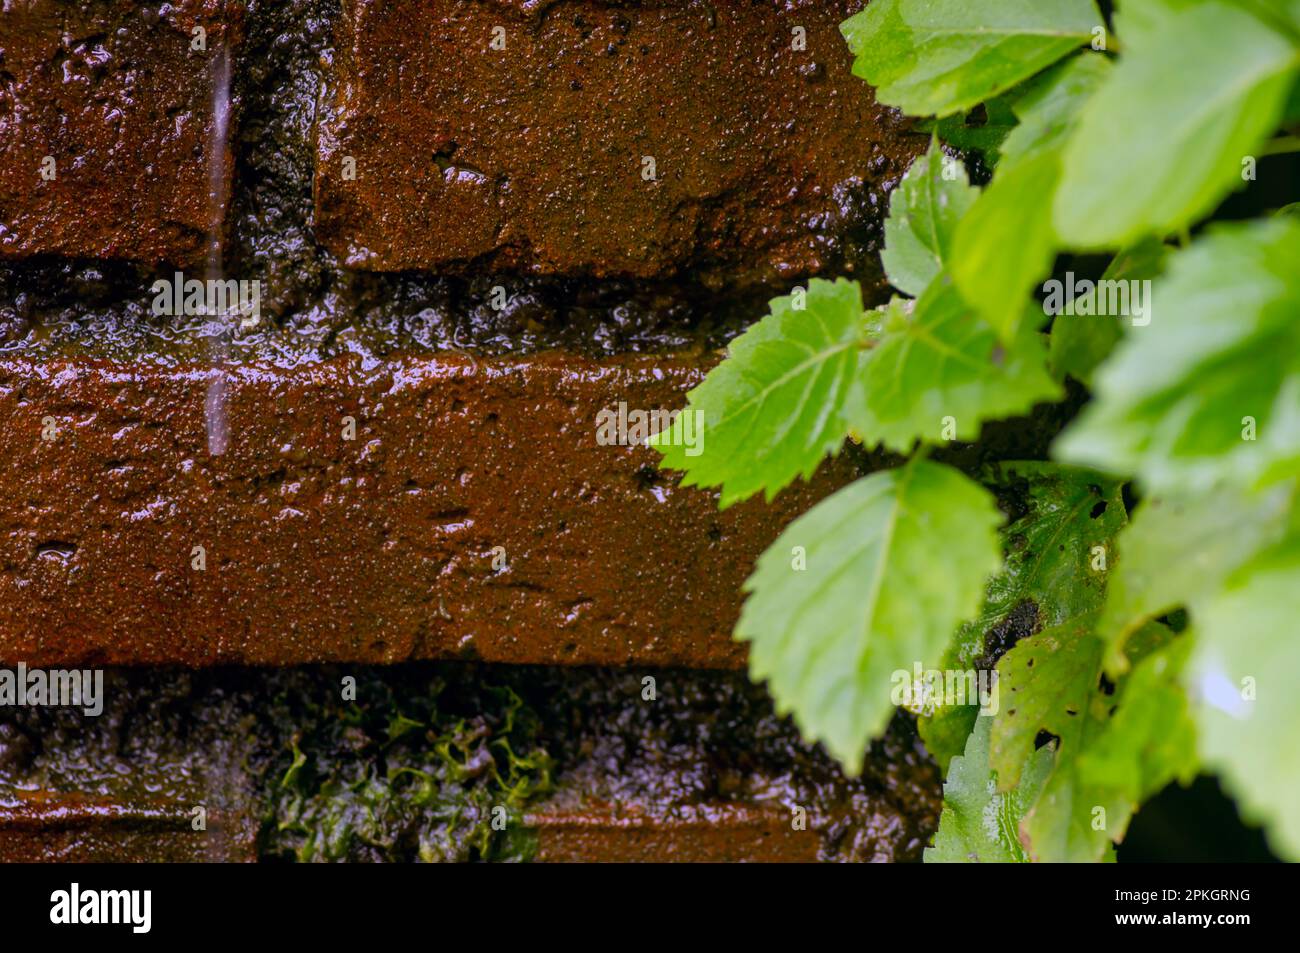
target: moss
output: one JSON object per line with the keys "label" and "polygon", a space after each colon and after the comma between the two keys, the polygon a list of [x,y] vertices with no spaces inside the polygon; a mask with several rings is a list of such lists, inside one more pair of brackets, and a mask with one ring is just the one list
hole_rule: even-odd
{"label": "moss", "polygon": [[471,714],[460,714],[442,706],[447,684],[440,676],[396,692],[393,681],[370,673],[360,676],[355,701],[307,706],[280,761],[267,775],[268,814],[263,829],[262,853],[267,857],[301,861],[418,860],[427,862],[527,860],[535,847],[522,822],[522,809],[537,795],[551,788],[550,756],[538,744],[539,723],[512,688],[492,686],[483,689],[480,706]]}
{"label": "moss", "polygon": [[[303,669],[273,672],[231,669],[204,672],[115,670],[106,674],[106,711],[97,719],[69,709],[29,708],[0,710],[0,806],[18,804],[23,791],[90,796],[145,811],[201,803],[247,821],[249,848],[260,821],[257,850],[263,858],[287,860],[522,860],[532,854],[532,836],[522,828],[523,809],[551,787],[551,761],[541,742],[542,725],[504,675],[446,666],[415,665],[398,669]],[[356,678],[355,702],[342,700],[342,686],[346,677]],[[493,808],[504,808],[505,830],[493,829]]]}
{"label": "moss", "polygon": [[[777,715],[766,692],[739,673],[484,666],[467,663],[412,663],[396,667],[315,667],[286,670],[114,670],[106,673],[105,714],[89,719],[73,709],[0,709],[0,808],[23,792],[88,795],[153,814],[181,815],[198,802],[227,818],[229,853],[214,848],[209,856],[288,861],[520,861],[533,856],[536,836],[525,826],[528,814],[549,809],[600,813],[609,804],[628,805],[657,818],[724,804],[803,806],[822,832],[822,858],[829,860],[917,860],[937,821],[941,780],[904,714],[875,745],[862,776],[849,780],[818,746],[804,743],[790,720]],[[135,859],[152,859],[172,834],[138,838]],[[643,677],[656,677],[657,699],[643,699]],[[503,808],[504,830],[492,826],[494,808]]]}

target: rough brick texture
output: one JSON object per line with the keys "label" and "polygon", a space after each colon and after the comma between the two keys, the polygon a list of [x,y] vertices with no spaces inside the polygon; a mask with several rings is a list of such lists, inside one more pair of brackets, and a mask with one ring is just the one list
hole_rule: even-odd
{"label": "rough brick texture", "polygon": [[[453,269],[466,263],[546,273],[658,276],[692,267],[697,275],[775,279],[819,271],[853,225],[875,217],[881,184],[901,173],[924,140],[900,135],[899,119],[875,103],[870,88],[849,73],[850,58],[836,25],[861,2],[620,4],[594,0],[509,4],[452,0],[344,0],[336,49],[333,114],[319,126],[316,190],[317,236],[349,266],[378,270]],[[794,50],[796,26],[806,30],[806,50]],[[502,28],[505,48],[493,50],[494,28]],[[654,180],[644,179],[646,156],[654,159]]]}
{"label": "rough brick texture", "polygon": [[[31,1],[5,4],[0,17],[0,259],[46,254],[186,263],[202,258],[213,219],[210,184],[215,184],[219,203],[229,183],[232,160],[219,158],[210,169],[214,114],[214,84],[221,49],[234,53],[242,35],[243,5],[221,0],[175,0],[169,3]],[[192,50],[196,26],[204,30],[205,51]]]}
{"label": "rough brick texture", "polygon": [[[784,524],[851,474],[844,460],[766,506],[755,503],[717,512],[715,494],[680,487],[652,467],[658,455],[647,448],[597,444],[595,415],[623,400],[632,408],[675,408],[705,370],[700,359],[655,356],[596,362],[558,355],[481,361],[455,356],[397,359],[367,372],[348,360],[283,371],[240,366],[228,381],[230,446],[224,455],[208,456],[204,405],[215,370],[138,368],[88,362],[0,362],[0,610],[0,662],[135,664],[293,663],[451,657],[520,662],[737,666],[744,657],[730,635],[751,562]],[[356,440],[344,440],[345,416],[356,419]],[[195,546],[204,547],[202,572],[193,568]]]}
{"label": "rough brick texture", "polygon": [[622,810],[575,812],[534,812],[525,821],[538,831],[537,861],[549,862],[817,862],[822,839],[816,830],[794,830],[789,812],[747,804],[682,809],[669,816],[630,813]]}
{"label": "rough brick texture", "polygon": [[251,862],[256,860],[256,818],[208,812],[205,831],[194,831],[188,806],[161,799],[143,801],[101,796],[36,791],[23,793],[17,802],[0,804],[0,863],[56,862],[105,863],[128,861],[179,862]]}

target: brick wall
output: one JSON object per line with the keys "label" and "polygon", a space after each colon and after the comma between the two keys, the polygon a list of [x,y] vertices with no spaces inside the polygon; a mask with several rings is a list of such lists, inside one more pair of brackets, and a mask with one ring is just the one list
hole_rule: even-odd
{"label": "brick wall", "polygon": [[[604,408],[674,409],[765,299],[814,273],[853,273],[878,290],[879,223],[888,191],[923,144],[853,76],[836,25],[860,3],[502,2],[443,0],[128,3],[37,0],[0,11],[0,665],[83,665],[386,663],[417,659],[736,668],[744,653],[729,637],[752,561],[788,520],[857,472],[847,456],[777,499],[718,512],[714,493],[679,487],[644,447],[600,444],[595,419]],[[255,306],[235,316],[167,312],[174,280],[256,282]],[[687,823],[661,835],[608,824],[592,835],[567,807],[535,816],[566,845],[613,830],[643,853],[702,842]],[[720,830],[743,831],[735,857],[771,820],[742,806],[716,814]]]}
{"label": "brick wall", "polygon": [[[694,4],[345,2],[331,21],[333,47],[315,50],[318,86],[275,110],[259,100],[248,71],[279,54],[285,75],[305,63],[276,50],[304,41],[292,10],[258,28],[243,4],[198,0],[167,5],[41,1],[0,18],[8,82],[0,114],[0,255],[49,269],[50,256],[170,263],[93,280],[102,313],[86,328],[76,293],[49,324],[65,332],[76,355],[41,353],[42,318],[10,314],[11,347],[0,355],[0,451],[8,484],[0,575],[0,654],[54,662],[294,662],[478,655],[493,660],[735,664],[727,634],[738,608],[737,584],[784,521],[847,474],[843,465],[774,506],[717,515],[711,493],[678,489],[645,448],[597,445],[595,416],[604,407],[673,408],[714,358],[694,326],[714,302],[678,303],[705,279],[768,290],[864,252],[863,213],[917,145],[848,73],[837,4]],[[336,342],[356,329],[356,311],[384,301],[398,338],[422,318],[450,325],[457,341],[467,313],[508,314],[562,337],[573,281],[594,276],[659,279],[659,288],[628,284],[642,311],[687,332],[629,360],[624,345],[594,361],[580,351],[512,342],[465,356],[389,342],[362,350]],[[195,316],[141,314],[175,266],[186,279],[258,280],[268,291],[257,325],[186,333]],[[391,281],[352,291],[358,271],[476,274],[480,284],[426,309],[407,303]],[[306,192],[305,177],[271,167],[264,124],[312,162],[305,234],[263,192]],[[11,269],[8,283],[27,310],[59,277]],[[323,361],[283,353],[304,323],[335,342]],[[223,244],[219,271],[204,265],[207,222],[215,211]],[[551,275],[551,309],[527,306],[531,275]],[[123,368],[99,339],[107,322],[109,339],[139,337]],[[228,431],[226,453],[211,453],[214,427]],[[230,96],[213,91],[229,58]],[[299,244],[276,262],[277,240]]]}

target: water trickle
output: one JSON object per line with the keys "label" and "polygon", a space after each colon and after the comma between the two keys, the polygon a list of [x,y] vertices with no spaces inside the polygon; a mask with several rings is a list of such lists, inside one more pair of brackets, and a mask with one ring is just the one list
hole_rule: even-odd
{"label": "water trickle", "polygon": [[[231,73],[229,49],[223,38],[217,47],[212,64],[212,119],[207,154],[208,160],[209,216],[205,287],[211,289],[223,279],[223,242],[225,214],[230,190],[226,175]],[[207,339],[210,359],[215,371],[205,395],[205,419],[209,455],[222,455],[227,448],[229,432],[227,409],[227,374],[225,366],[229,357],[227,315],[216,313],[208,316],[212,323]],[[219,812],[227,806],[230,794],[221,779],[228,778],[227,766],[209,763],[209,770],[200,780],[206,804]],[[208,837],[205,849],[209,860],[219,859],[217,843],[224,838]]]}
{"label": "water trickle", "polygon": [[[208,289],[223,279],[223,227],[229,191],[226,175],[231,72],[229,48],[223,39],[218,45],[212,63],[212,120],[208,145],[209,213],[208,247],[205,280]],[[227,375],[224,366],[228,358],[226,315],[218,314],[208,337],[210,357],[216,371],[209,385],[205,400],[205,417],[209,454],[222,455],[228,446]]]}

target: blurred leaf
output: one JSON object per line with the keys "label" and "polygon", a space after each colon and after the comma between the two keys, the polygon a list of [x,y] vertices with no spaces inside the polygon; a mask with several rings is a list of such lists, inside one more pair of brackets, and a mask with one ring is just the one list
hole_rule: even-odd
{"label": "blurred leaf", "polygon": [[1193,711],[1205,767],[1218,771],[1246,821],[1266,824],[1271,848],[1286,859],[1300,860],[1300,748],[1295,742],[1295,731],[1300,722],[1300,694],[1296,690],[1296,675],[1300,670],[1300,640],[1295,637],[1296,618],[1300,618],[1300,537],[1295,536],[1251,561],[1223,588],[1192,604],[1192,613],[1196,642],[1187,677],[1187,688],[1195,700]]}
{"label": "blurred leaf", "polygon": [[[1124,334],[1120,316],[1107,313],[1095,288],[1080,296],[1076,307],[1053,315],[1048,359],[1053,375],[1061,381],[1067,374],[1091,387],[1093,372],[1109,355]],[[1168,251],[1168,247],[1156,239],[1149,239],[1114,257],[1101,277],[1101,281],[1132,281],[1155,280],[1163,270]]]}
{"label": "blurred leaf", "polygon": [[1165,236],[1191,225],[1213,209],[1234,187],[1242,185],[1242,157],[1257,154],[1259,145],[1277,128],[1300,56],[1292,42],[1238,6],[1211,0],[1189,7],[1169,19],[1132,54],[1122,53],[1118,68],[1086,106],[1064,155],[1063,177],[1054,202],[1056,232],[1074,248],[1112,248],[1125,246],[1149,235]]}
{"label": "blurred leaf", "polygon": [[[943,268],[958,224],[978,195],[978,190],[970,187],[965,169],[954,159],[946,157],[936,141],[932,141],[927,153],[915,160],[890,198],[890,210],[884,226],[885,248],[880,257],[890,282],[898,289],[914,297],[919,296]],[[945,179],[945,167],[951,177]]]}
{"label": "blurred leaf", "polygon": [[1111,580],[1106,604],[1097,632],[1108,647],[1106,668],[1116,674],[1127,666],[1122,650],[1129,635],[1148,621],[1219,589],[1227,577],[1253,556],[1279,540],[1285,531],[1294,500],[1294,485],[1284,485],[1261,494],[1249,494],[1229,487],[1202,494],[1151,498],[1141,503],[1131,524],[1118,536],[1118,565]]}
{"label": "blurred leaf", "polygon": [[1147,493],[1202,492],[1228,483],[1245,486],[1279,481],[1300,473],[1300,284],[1300,220],[1273,218],[1250,223],[1214,227],[1187,249],[1171,255],[1166,276],[1155,283],[1150,325],[1133,329],[1095,376],[1095,399],[1057,442],[1055,452],[1061,460],[1116,473],[1137,473]]}

